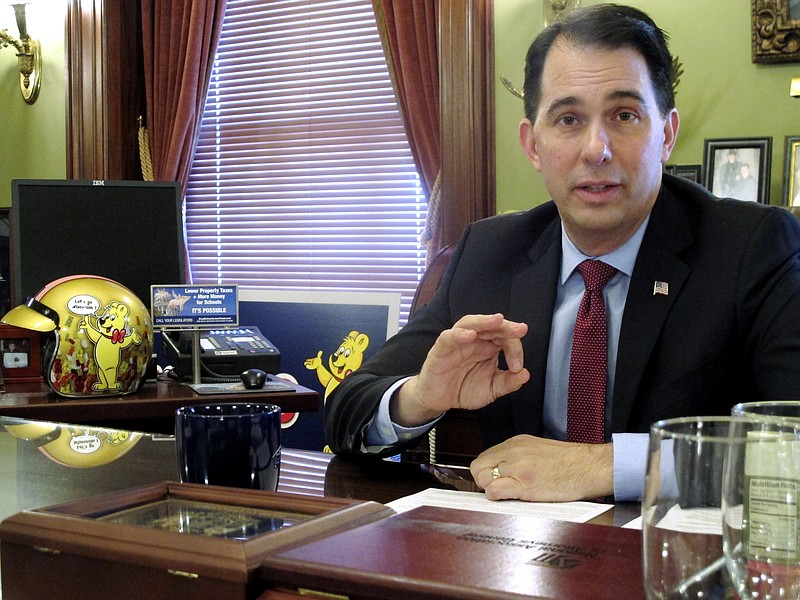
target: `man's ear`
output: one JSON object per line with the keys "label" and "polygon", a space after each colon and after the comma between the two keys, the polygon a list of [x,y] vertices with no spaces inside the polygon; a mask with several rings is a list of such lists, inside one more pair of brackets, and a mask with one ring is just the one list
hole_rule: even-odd
{"label": "man's ear", "polygon": [[537,146],[534,134],[534,126],[529,119],[525,118],[520,122],[518,129],[518,136],[520,144],[528,159],[534,166],[536,170],[541,172]]}
{"label": "man's ear", "polygon": [[664,142],[662,150],[662,163],[666,164],[668,162],[677,140],[680,123],[680,119],[677,109],[673,108],[667,116],[664,126]]}

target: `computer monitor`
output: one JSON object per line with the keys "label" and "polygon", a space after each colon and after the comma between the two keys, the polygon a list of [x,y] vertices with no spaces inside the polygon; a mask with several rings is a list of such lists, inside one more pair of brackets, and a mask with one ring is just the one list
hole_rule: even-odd
{"label": "computer monitor", "polygon": [[12,300],[15,307],[35,295],[46,285],[61,277],[80,274],[91,274],[107,277],[129,287],[149,308],[151,284],[185,283],[185,269],[181,189],[178,182],[63,180],[18,180],[12,180],[11,241]]}

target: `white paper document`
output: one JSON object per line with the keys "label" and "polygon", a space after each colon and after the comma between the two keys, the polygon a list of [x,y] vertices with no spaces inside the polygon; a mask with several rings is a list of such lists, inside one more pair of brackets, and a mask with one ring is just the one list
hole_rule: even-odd
{"label": "white paper document", "polygon": [[641,530],[643,526],[643,521],[641,516],[639,516],[621,526],[624,528],[637,529]]}
{"label": "white paper document", "polygon": [[429,488],[421,492],[386,503],[397,512],[403,512],[423,505],[448,508],[515,515],[524,515],[573,522],[586,522],[610,509],[613,505],[588,502],[569,502],[557,503],[529,502],[514,500],[506,500],[494,501],[487,499],[484,493]]}
{"label": "white paper document", "polygon": [[[720,508],[707,507],[687,509],[683,509],[676,503],[657,524],[657,527],[685,533],[700,533],[722,535],[722,512]],[[627,528],[641,529],[644,523],[641,516],[623,526]]]}

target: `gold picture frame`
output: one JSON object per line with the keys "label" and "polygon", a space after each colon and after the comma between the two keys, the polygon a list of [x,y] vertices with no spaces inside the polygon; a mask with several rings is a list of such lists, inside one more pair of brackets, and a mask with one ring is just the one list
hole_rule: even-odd
{"label": "gold picture frame", "polygon": [[800,62],[800,0],[751,0],[752,18],[752,63],[777,63]]}
{"label": "gold picture frame", "polygon": [[800,136],[785,136],[785,143],[784,174],[784,193],[783,204],[790,207],[800,207]]}

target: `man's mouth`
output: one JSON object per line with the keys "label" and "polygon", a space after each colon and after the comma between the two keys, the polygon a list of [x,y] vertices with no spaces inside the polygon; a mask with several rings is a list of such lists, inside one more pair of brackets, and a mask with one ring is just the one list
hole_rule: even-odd
{"label": "man's mouth", "polygon": [[619,184],[615,182],[587,182],[585,183],[578,184],[577,188],[584,189],[590,191],[601,192],[611,188],[619,187]]}
{"label": "man's mouth", "polygon": [[605,182],[607,183],[590,183],[580,184],[575,187],[576,191],[587,195],[587,200],[589,196],[598,198],[603,198],[610,194],[614,193],[621,185],[617,183]]}

